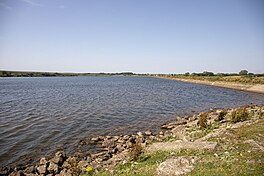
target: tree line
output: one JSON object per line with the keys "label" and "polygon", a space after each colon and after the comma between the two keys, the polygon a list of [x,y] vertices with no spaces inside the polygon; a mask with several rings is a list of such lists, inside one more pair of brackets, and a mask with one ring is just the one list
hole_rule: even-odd
{"label": "tree line", "polygon": [[67,73],[49,72],[33,72],[15,71],[0,71],[0,77],[49,77],[66,76],[112,76],[116,75],[127,76],[131,76],[136,74],[132,72],[128,72],[112,73]]}
{"label": "tree line", "polygon": [[212,73],[214,72],[205,71],[201,73],[191,73],[187,72],[183,74],[172,74],[172,76],[175,75],[175,76],[177,75],[192,76],[264,76],[264,73],[259,74],[251,73],[250,73],[246,70],[242,70],[237,73]]}

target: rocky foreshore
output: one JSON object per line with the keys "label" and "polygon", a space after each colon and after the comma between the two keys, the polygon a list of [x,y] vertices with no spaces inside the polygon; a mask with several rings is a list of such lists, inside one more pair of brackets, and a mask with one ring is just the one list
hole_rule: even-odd
{"label": "rocky foreshore", "polygon": [[[153,134],[150,130],[132,135],[108,136],[100,136],[80,141],[80,145],[88,145],[100,148],[100,151],[95,152],[91,152],[88,154],[77,152],[73,155],[67,156],[64,151],[57,151],[53,157],[41,158],[37,164],[28,166],[10,168],[6,167],[1,168],[0,172],[0,176],[5,176],[9,175],[14,176],[31,176],[35,175],[60,176],[72,176],[89,174],[91,171],[96,172],[105,170],[114,175],[115,173],[114,167],[118,164],[126,164],[132,160],[136,160],[140,153],[144,151],[150,153],[161,149],[164,150],[193,149],[206,149],[213,150],[217,146],[217,142],[207,142],[206,139],[222,134],[227,128],[234,128],[237,126],[253,123],[260,118],[262,118],[264,113],[263,105],[250,105],[245,107],[225,110],[223,109],[216,109],[186,117],[177,117],[175,121],[161,126],[161,131],[157,134]],[[232,119],[240,117],[237,114],[241,112],[247,114],[246,119]],[[211,128],[205,132],[203,129],[210,125],[212,126],[217,124],[217,127]],[[163,172],[162,167],[166,167],[164,165],[157,169],[159,173]],[[190,159],[190,161],[196,161],[196,159]]]}

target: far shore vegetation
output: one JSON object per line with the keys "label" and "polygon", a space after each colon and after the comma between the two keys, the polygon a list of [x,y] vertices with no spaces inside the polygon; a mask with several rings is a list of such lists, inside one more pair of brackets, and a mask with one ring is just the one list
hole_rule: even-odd
{"label": "far shore vegetation", "polygon": [[130,76],[137,75],[131,72],[127,72],[113,73],[67,73],[49,72],[36,72],[18,71],[7,71],[3,70],[5,71],[0,71],[0,77],[54,77],[59,76],[57,77],[64,76],[115,76],[113,75],[119,76],[117,75],[126,76]]}
{"label": "far shore vegetation", "polygon": [[191,73],[187,72],[183,74],[173,74],[163,75],[159,75],[157,76],[173,78],[184,79],[196,80],[213,82],[217,81],[228,82],[235,82],[247,84],[264,84],[264,73],[259,74],[251,73],[250,73],[246,70],[242,70],[238,73],[216,73],[205,71],[201,73]]}

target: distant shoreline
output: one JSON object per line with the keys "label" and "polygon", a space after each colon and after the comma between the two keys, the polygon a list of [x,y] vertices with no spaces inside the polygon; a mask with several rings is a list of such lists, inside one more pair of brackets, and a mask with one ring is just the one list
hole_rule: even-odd
{"label": "distant shoreline", "polygon": [[[25,71],[14,71],[0,70],[0,77],[54,77],[71,76],[133,76],[137,75],[138,76],[139,74],[136,74],[132,72],[125,72],[107,73],[102,72],[98,73],[77,73],[63,72],[65,73],[59,72],[43,72]],[[140,75],[144,75],[145,74],[141,74]]]}
{"label": "distant shoreline", "polygon": [[259,93],[264,94],[264,84],[245,84],[234,82],[215,81],[202,80],[188,79],[186,79],[173,77],[161,76],[154,76],[157,78],[167,79],[179,81],[183,82],[187,82],[191,83],[207,85],[219,87],[234,89],[244,91]]}

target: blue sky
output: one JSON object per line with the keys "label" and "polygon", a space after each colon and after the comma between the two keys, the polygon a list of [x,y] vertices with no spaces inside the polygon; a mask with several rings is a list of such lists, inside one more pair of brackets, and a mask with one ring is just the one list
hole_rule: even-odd
{"label": "blue sky", "polygon": [[112,72],[131,71],[139,73],[176,73],[209,71],[218,72],[237,72],[242,69],[246,69],[252,72],[264,72],[264,0],[258,0],[124,0],[0,0],[0,69],[6,70],[77,72]]}

